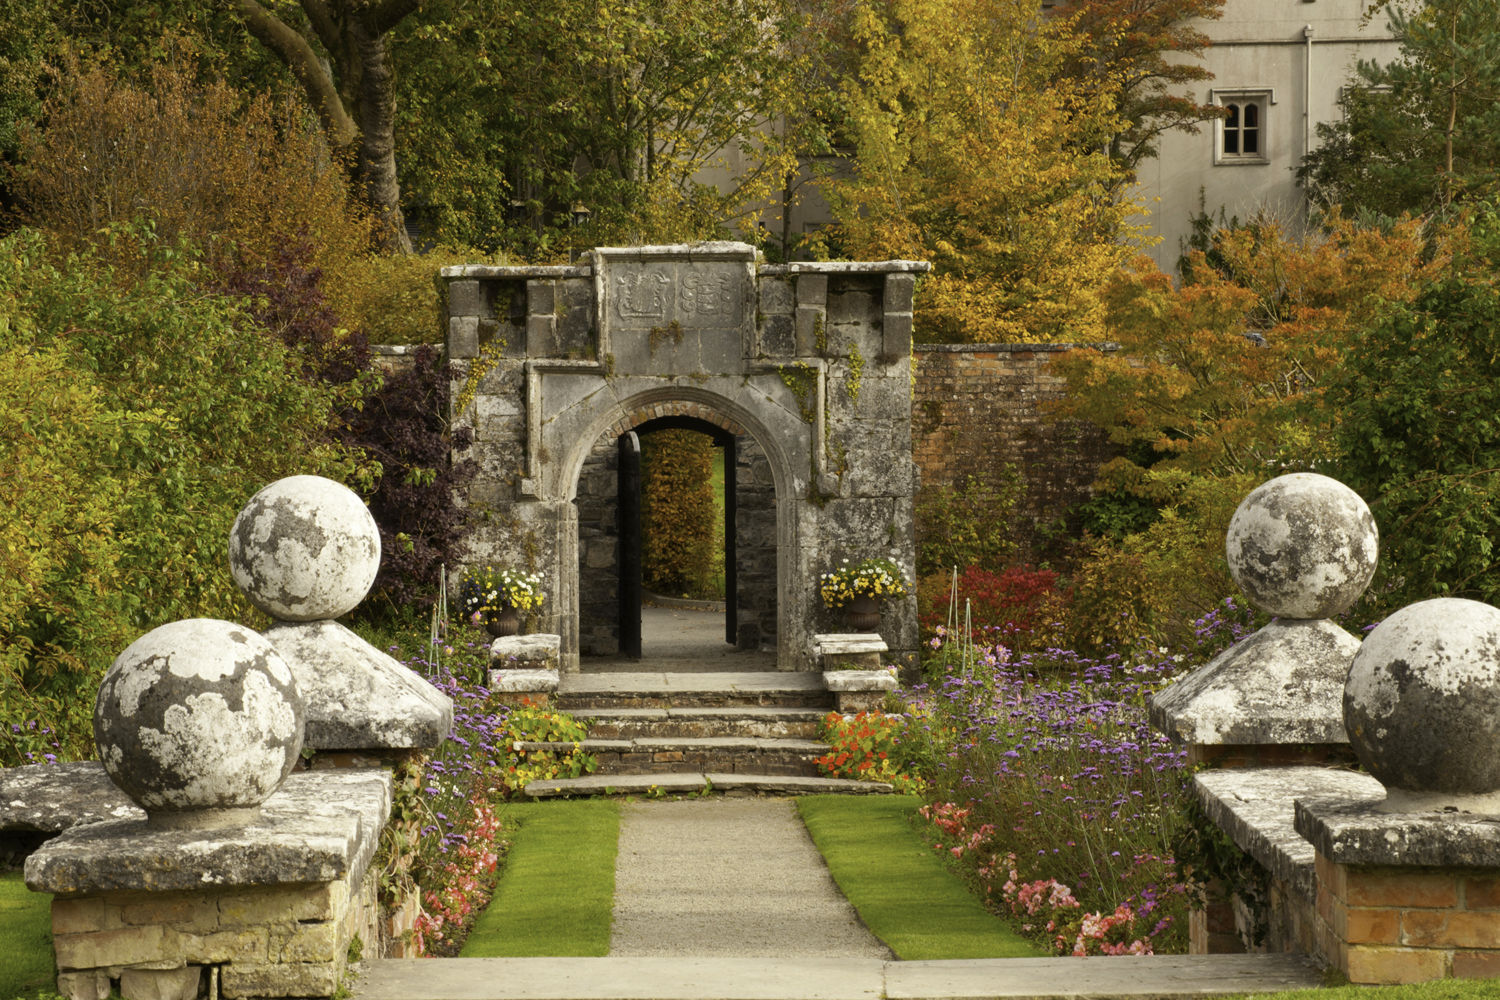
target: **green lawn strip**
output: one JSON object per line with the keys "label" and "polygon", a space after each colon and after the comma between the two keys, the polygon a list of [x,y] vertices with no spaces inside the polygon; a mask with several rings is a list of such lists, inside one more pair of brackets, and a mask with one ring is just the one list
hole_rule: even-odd
{"label": "green lawn strip", "polygon": [[944,867],[931,848],[924,844],[908,819],[921,803],[915,796],[828,796],[798,797],[798,810],[835,880],[867,926],[903,960],[920,960],[1035,957],[1047,954],[1011,930],[1007,924],[986,910],[958,877]]}
{"label": "green lawn strip", "polygon": [[21,872],[0,873],[0,1000],[34,996],[42,992],[50,995],[55,992],[56,983],[51,938],[50,905],[52,897],[48,894],[31,892],[25,886]]}
{"label": "green lawn strip", "polygon": [[1500,980],[1488,979],[1453,980],[1449,979],[1409,985],[1376,987],[1357,985],[1348,985],[1330,988],[1316,988],[1282,992],[1241,994],[1224,1000],[1491,1000],[1500,995]]}
{"label": "green lawn strip", "polygon": [[609,951],[619,822],[618,802],[610,800],[579,800],[506,805],[498,811],[504,823],[518,822],[492,902],[476,923],[460,954],[464,957],[544,957],[605,956]]}

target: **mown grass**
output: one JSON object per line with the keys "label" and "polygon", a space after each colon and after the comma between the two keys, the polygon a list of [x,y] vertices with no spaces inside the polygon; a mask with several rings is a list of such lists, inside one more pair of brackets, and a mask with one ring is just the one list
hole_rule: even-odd
{"label": "mown grass", "polygon": [[618,803],[610,799],[508,804],[497,811],[506,825],[517,824],[492,902],[476,923],[461,952],[461,957],[538,957],[605,956],[609,952],[619,823]]}
{"label": "mown grass", "polygon": [[54,994],[56,984],[50,931],[50,895],[31,892],[25,886],[21,872],[0,873],[0,1000]]}
{"label": "mown grass", "polygon": [[838,885],[870,930],[904,960],[920,960],[1037,957],[1046,955],[985,909],[957,876],[947,870],[914,829],[909,819],[921,802],[915,796],[805,796],[797,799],[799,812]]}

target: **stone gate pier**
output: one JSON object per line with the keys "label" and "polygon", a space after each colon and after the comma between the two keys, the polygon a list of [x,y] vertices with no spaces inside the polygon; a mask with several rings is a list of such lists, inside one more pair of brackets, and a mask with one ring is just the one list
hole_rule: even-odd
{"label": "stone gate pier", "polygon": [[[910,261],[762,264],[749,244],[722,242],[595,250],[570,267],[450,267],[442,270],[448,305],[447,355],[456,365],[455,420],[473,427],[481,472],[465,499],[480,519],[468,561],[505,563],[544,574],[548,599],[531,630],[561,635],[561,669],[577,672],[581,655],[611,655],[620,651],[616,449],[623,434],[675,427],[710,433],[730,445],[732,559],[726,561],[734,642],[742,648],[775,650],[780,670],[814,670],[813,634],[844,631],[817,599],[817,578],[844,558],[891,557],[909,574],[914,573],[913,498],[918,485],[911,443],[912,299],[916,277],[931,265]],[[896,660],[914,657],[917,642],[915,598],[886,602],[882,635]]]}

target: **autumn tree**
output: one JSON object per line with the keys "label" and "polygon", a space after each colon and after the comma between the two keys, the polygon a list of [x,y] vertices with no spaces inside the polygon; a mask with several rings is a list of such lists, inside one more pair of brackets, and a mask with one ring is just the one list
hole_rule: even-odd
{"label": "autumn tree", "polygon": [[1062,72],[1115,103],[1124,127],[1109,138],[1110,154],[1131,177],[1140,161],[1156,155],[1161,134],[1175,130],[1197,135],[1200,124],[1223,115],[1218,106],[1196,102],[1188,85],[1213,79],[1213,74],[1196,61],[1212,42],[1190,21],[1221,19],[1225,0],[1076,0],[1054,10],[1054,16],[1069,17],[1081,44]]}
{"label": "autumn tree", "polygon": [[935,269],[918,294],[918,339],[931,342],[1101,340],[1102,306],[1096,292],[1102,277],[1133,254],[1138,207],[1112,196],[1121,172],[1102,148],[1125,127],[1112,99],[1061,73],[1083,47],[1066,20],[1045,20],[1035,0],[893,0],[885,5],[860,5],[853,14],[851,36],[856,55],[840,89],[854,151],[853,177],[824,185],[838,224],[829,239],[843,254],[855,259],[916,258],[933,260]]}
{"label": "autumn tree", "polygon": [[[1138,447],[1138,460],[1116,459],[1117,465],[1169,467],[1206,475],[1268,474],[1273,470],[1306,469],[1337,454],[1329,436],[1334,424],[1322,393],[1349,344],[1395,303],[1411,302],[1425,285],[1445,273],[1454,259],[1450,239],[1427,240],[1420,222],[1407,219],[1386,229],[1361,227],[1335,213],[1322,232],[1292,238],[1273,221],[1218,234],[1221,268],[1209,267],[1201,251],[1191,254],[1190,280],[1177,287],[1144,256],[1111,277],[1104,292],[1108,337],[1122,346],[1116,354],[1090,349],[1073,350],[1053,363],[1069,389],[1054,409],[1059,414],[1096,423],[1124,448]],[[1107,473],[1128,484],[1130,474],[1118,468]]]}
{"label": "autumn tree", "polygon": [[1297,175],[1317,203],[1394,216],[1403,212],[1422,213],[1447,204],[1471,190],[1493,184],[1500,159],[1500,8],[1490,0],[1430,0],[1412,15],[1390,4],[1390,29],[1401,45],[1401,57],[1387,65],[1361,60],[1353,83],[1345,89],[1343,119],[1318,125],[1320,146],[1305,157]]}

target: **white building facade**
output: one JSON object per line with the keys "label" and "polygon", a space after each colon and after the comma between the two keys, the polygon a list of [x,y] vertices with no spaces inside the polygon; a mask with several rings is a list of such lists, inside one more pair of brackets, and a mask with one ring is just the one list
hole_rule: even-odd
{"label": "white building facade", "polygon": [[1163,135],[1157,157],[1140,162],[1136,192],[1148,205],[1151,235],[1160,239],[1148,252],[1164,271],[1174,272],[1199,210],[1245,219],[1263,210],[1294,226],[1307,220],[1306,199],[1294,176],[1305,154],[1318,145],[1316,125],[1342,119],[1341,91],[1351,83],[1359,60],[1395,61],[1400,51],[1382,15],[1362,24],[1365,0],[1226,0],[1223,19],[1193,24],[1213,41],[1201,60],[1214,79],[1191,84],[1193,98],[1229,109],[1225,120],[1203,124],[1197,136],[1175,131]]}

